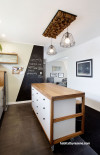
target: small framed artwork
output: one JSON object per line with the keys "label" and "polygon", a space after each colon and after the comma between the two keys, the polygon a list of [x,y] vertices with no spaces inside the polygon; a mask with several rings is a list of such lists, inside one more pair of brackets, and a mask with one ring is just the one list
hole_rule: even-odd
{"label": "small framed artwork", "polygon": [[50,77],[57,77],[57,73],[50,73]]}
{"label": "small framed artwork", "polygon": [[76,64],[76,76],[81,77],[93,77],[93,60],[91,59],[86,59],[88,60],[77,61]]}
{"label": "small framed artwork", "polygon": [[63,78],[64,77],[64,73],[58,73],[58,77],[61,78]]}
{"label": "small framed artwork", "polygon": [[24,69],[23,67],[12,67],[12,74],[22,74]]}
{"label": "small framed artwork", "polygon": [[60,71],[61,70],[61,66],[52,66],[52,72],[55,71]]}

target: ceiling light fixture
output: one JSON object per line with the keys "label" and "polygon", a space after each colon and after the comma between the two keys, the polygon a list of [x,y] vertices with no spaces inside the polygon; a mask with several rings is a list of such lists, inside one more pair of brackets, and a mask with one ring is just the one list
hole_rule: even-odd
{"label": "ceiling light fixture", "polygon": [[48,48],[47,54],[49,55],[53,55],[57,54],[55,47],[52,45],[52,37],[51,39],[51,44]]}
{"label": "ceiling light fixture", "polygon": [[3,38],[7,36],[4,34],[1,35]]}
{"label": "ceiling light fixture", "polygon": [[[45,30],[42,35],[45,37],[54,38],[55,40],[57,36],[66,28],[68,28],[69,25],[75,20],[76,20],[76,18],[77,16],[73,14],[60,10],[59,9],[49,24]],[[65,48],[74,46],[75,44],[74,38],[73,38],[72,34],[68,32],[68,29],[67,31],[63,36],[60,43],[60,46]],[[47,54],[50,55],[55,55],[57,53],[55,47],[51,44],[48,49]]]}
{"label": "ceiling light fixture", "polygon": [[67,31],[63,36],[61,40],[60,45],[62,47],[67,48],[71,47],[75,45],[75,42],[72,34],[68,32],[68,28],[67,27]]}

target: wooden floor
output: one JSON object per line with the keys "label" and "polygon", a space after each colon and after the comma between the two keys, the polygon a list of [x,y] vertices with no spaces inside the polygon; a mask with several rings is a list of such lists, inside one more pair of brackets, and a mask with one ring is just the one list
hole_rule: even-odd
{"label": "wooden floor", "polygon": [[[90,146],[75,146],[61,145],[59,144],[55,145],[55,152],[52,152],[50,148],[50,146],[46,137],[39,123],[32,110],[31,105],[32,104],[20,104],[18,105],[12,105],[8,107],[8,111],[6,112],[5,112],[1,126],[0,131],[0,155],[52,155],[56,154],[57,155],[67,155],[65,154],[72,155],[96,155],[96,154]],[[83,139],[78,136],[73,140],[76,142],[84,142]]]}

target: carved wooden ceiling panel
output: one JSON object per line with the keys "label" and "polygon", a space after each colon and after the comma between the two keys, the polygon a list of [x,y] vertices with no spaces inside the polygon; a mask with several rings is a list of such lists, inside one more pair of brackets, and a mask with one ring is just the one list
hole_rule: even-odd
{"label": "carved wooden ceiling panel", "polygon": [[43,33],[44,38],[45,37],[53,38],[57,39],[55,38],[66,28],[75,20],[77,16],[60,10],[58,10],[56,14],[48,26]]}

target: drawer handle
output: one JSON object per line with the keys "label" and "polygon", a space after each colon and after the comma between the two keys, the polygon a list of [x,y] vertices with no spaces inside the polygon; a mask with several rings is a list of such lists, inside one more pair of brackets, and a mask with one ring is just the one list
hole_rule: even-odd
{"label": "drawer handle", "polygon": [[45,107],[42,108],[45,109]]}
{"label": "drawer handle", "polygon": [[45,118],[42,119],[45,120]]}
{"label": "drawer handle", "polygon": [[37,92],[36,94],[38,94]]}
{"label": "drawer handle", "polygon": [[37,108],[39,107],[37,106],[36,106]]}
{"label": "drawer handle", "polygon": [[43,100],[45,100],[44,98]]}
{"label": "drawer handle", "polygon": [[38,99],[37,100],[38,102]]}
{"label": "drawer handle", "polygon": [[37,114],[38,114],[38,113],[37,112]]}

